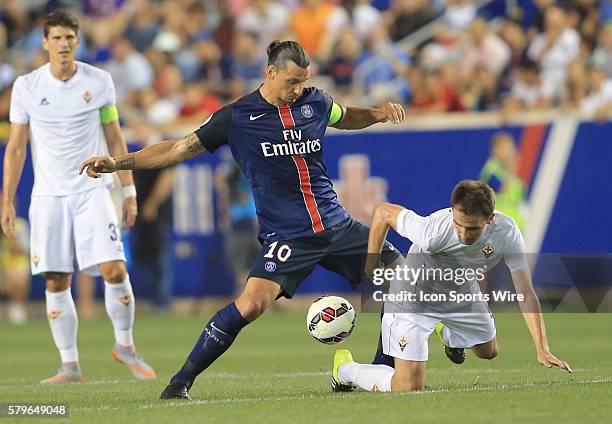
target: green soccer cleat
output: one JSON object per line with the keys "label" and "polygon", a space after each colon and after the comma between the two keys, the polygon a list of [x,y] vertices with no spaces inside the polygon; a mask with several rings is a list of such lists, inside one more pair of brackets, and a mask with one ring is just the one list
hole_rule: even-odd
{"label": "green soccer cleat", "polygon": [[353,357],[349,350],[341,349],[343,350],[337,350],[334,357],[332,376],[331,383],[331,387],[333,392],[352,392],[356,387],[352,384],[347,384],[342,381],[339,376],[339,369],[341,365],[351,362],[353,362]]}
{"label": "green soccer cleat", "polygon": [[444,351],[449,360],[456,364],[463,364],[465,360],[465,352],[463,348],[453,348],[449,346],[444,339],[442,335],[442,331],[445,327],[442,322],[438,322],[434,328],[434,332],[436,336],[444,346]]}

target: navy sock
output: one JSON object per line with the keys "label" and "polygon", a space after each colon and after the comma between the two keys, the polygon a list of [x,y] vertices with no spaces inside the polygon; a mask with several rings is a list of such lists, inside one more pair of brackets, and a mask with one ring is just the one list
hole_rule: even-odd
{"label": "navy sock", "polygon": [[186,383],[190,388],[197,376],[208,367],[229,348],[242,328],[250,323],[242,316],[233,302],[217,312],[206,325],[185,363],[179,371],[171,378],[171,383],[179,381]]}
{"label": "navy sock", "polygon": [[[374,358],[371,364],[378,365],[386,365],[394,368],[394,357],[390,356],[383,353],[382,340],[382,333],[380,333],[379,336],[377,350]],[[383,307],[383,311],[381,311],[381,322],[384,312],[384,305]]]}

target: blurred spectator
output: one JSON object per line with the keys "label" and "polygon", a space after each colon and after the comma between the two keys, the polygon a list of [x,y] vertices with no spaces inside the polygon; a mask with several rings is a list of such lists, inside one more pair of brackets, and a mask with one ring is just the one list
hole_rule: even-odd
{"label": "blurred spectator", "polygon": [[348,15],[352,27],[361,40],[365,40],[373,27],[382,24],[382,15],[378,10],[370,4],[372,0],[342,0],[341,3]]}
{"label": "blurred spectator", "polygon": [[477,9],[474,0],[446,0],[446,7],[444,11],[443,18],[445,32],[451,35],[460,33],[468,28],[471,23],[476,17]]}
{"label": "blurred spectator", "polygon": [[201,83],[190,83],[185,87],[184,94],[184,101],[179,113],[179,122],[174,123],[178,125],[188,123],[200,123],[207,119],[210,115],[220,109],[223,105],[219,97],[207,90],[205,84]]}
{"label": "blurred spectator", "polygon": [[282,32],[286,29],[290,18],[291,11],[284,5],[272,0],[249,0],[246,7],[237,18],[236,27],[240,31],[253,33],[258,35],[259,39],[259,43],[258,52],[265,52],[268,45],[272,41]]}
{"label": "blurred spectator", "polygon": [[353,78],[358,61],[363,51],[363,47],[356,32],[352,29],[348,29],[340,33],[337,41],[332,52],[331,58],[325,71],[328,74],[333,78],[335,84],[336,90],[340,91],[343,95],[349,95],[353,86]]}
{"label": "blurred spectator", "polygon": [[539,69],[536,63],[525,57],[516,73],[518,79],[514,84],[509,95],[504,104],[504,110],[507,112],[551,107],[554,102],[554,88],[548,81],[541,78]]}
{"label": "blurred spectator", "polygon": [[503,132],[499,132],[493,136],[491,142],[490,155],[480,173],[480,180],[484,181],[494,190],[496,195],[495,208],[501,212],[506,214],[514,219],[521,230],[525,230],[525,219],[522,211],[524,204],[524,192],[523,183],[517,174],[518,164],[518,160],[515,143],[513,138],[509,133]]}
{"label": "blurred spectator", "polygon": [[105,68],[111,75],[115,81],[115,86],[118,102],[121,103],[125,96],[131,91],[150,87],[152,85],[154,76],[153,68],[144,56],[133,49],[128,39],[123,37],[118,37],[114,42],[112,48],[112,59],[106,64]]}
{"label": "blurred spectator", "polygon": [[326,62],[335,41],[336,36],[349,22],[348,15],[344,9],[323,1],[324,0],[301,0],[301,6],[296,9],[290,19],[290,27],[295,35],[297,40],[311,57],[322,62]]}
{"label": "blurred spectator", "polygon": [[[413,111],[425,113],[460,112],[465,111],[465,107],[462,102],[454,86],[442,77],[441,71],[444,67],[433,69],[428,69],[421,77],[421,82],[418,93],[415,90],[412,100]],[[446,69],[445,72],[452,72],[454,78],[454,66],[450,69]]]}
{"label": "blurred spectator", "polygon": [[[169,312],[173,283],[173,273],[171,269],[172,253],[172,227],[173,223],[172,206],[172,193],[174,181],[174,170],[170,168],[134,171],[135,183],[138,189],[138,205],[139,213],[135,226],[131,229],[130,238],[134,263],[138,267],[150,289],[151,299],[158,312]],[[134,136],[141,148],[152,145],[162,138],[153,128],[141,119],[135,119],[132,125]]]}
{"label": "blurred spectator", "polygon": [[481,18],[477,18],[471,23],[467,32],[467,41],[463,47],[461,57],[459,62],[461,67],[466,70],[474,70],[478,67],[483,67],[489,70],[496,76],[500,74],[509,63],[511,55],[511,49],[506,43],[488,28],[486,22]]}
{"label": "blurred spectator", "polygon": [[608,79],[612,79],[612,22],[606,25],[602,30],[599,36],[599,41],[592,58],[595,65],[604,71]]}
{"label": "blurred spectator", "polygon": [[389,18],[389,33],[391,38],[394,42],[402,39],[411,34],[425,25],[431,22],[439,15],[433,8],[428,0],[396,0],[392,2]]}
{"label": "blurred spectator", "polygon": [[230,71],[233,89],[230,97],[234,98],[256,89],[260,85],[264,69],[267,64],[264,54],[265,50],[261,50],[257,35],[256,33],[248,32],[240,32],[235,35],[230,63]]}
{"label": "blurred spectator", "polygon": [[589,90],[587,95],[580,103],[580,109],[585,113],[598,119],[602,119],[612,111],[612,80],[606,78],[605,74],[600,68],[592,67],[589,72]]}
{"label": "blurred spectator", "polygon": [[578,57],[580,41],[580,36],[575,30],[567,27],[566,13],[561,8],[554,6],[550,6],[545,13],[544,32],[534,37],[529,46],[527,54],[529,58],[539,64],[541,71],[541,76],[547,83],[552,85],[554,89],[562,89],[567,67],[570,61]]}
{"label": "blurred spectator", "polygon": [[391,42],[386,29],[382,26],[372,28],[367,41],[367,48],[358,61],[353,77],[355,82],[363,88],[365,96],[362,102],[367,105],[375,105],[387,100],[406,102],[409,96],[409,89],[405,77],[410,61],[409,55]]}
{"label": "blurred spectator", "polygon": [[589,82],[586,68],[583,61],[579,59],[575,59],[568,66],[567,78],[566,80],[564,98],[564,106],[569,107],[578,107],[580,103],[585,97],[587,93]]}
{"label": "blurred spectator", "polygon": [[528,38],[532,39],[535,35],[543,32],[545,27],[544,23],[546,10],[551,6],[555,5],[556,0],[533,0],[537,10],[533,22],[533,26],[528,29]]}
{"label": "blurred spectator", "polygon": [[231,156],[229,150],[225,150],[223,163],[217,168],[215,181],[221,204],[220,209],[223,214],[220,218],[226,237],[229,257],[236,281],[235,292],[240,291],[246,282],[251,267],[261,247],[257,237],[258,229],[255,203],[248,183],[241,172],[237,164]]}
{"label": "blurred spectator", "polygon": [[139,52],[144,52],[152,45],[153,41],[161,28],[161,23],[157,15],[157,6],[153,4],[150,0],[131,0],[129,4],[129,16],[127,16],[126,28],[124,35],[130,42],[135,50]]}

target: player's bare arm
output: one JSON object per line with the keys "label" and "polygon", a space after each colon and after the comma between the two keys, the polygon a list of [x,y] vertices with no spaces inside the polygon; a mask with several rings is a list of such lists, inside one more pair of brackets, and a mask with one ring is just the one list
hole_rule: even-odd
{"label": "player's bare arm", "polygon": [[388,231],[391,226],[395,231],[397,224],[397,219],[400,212],[405,209],[403,206],[389,203],[383,203],[376,206],[374,211],[370,228],[368,243],[368,257],[366,262],[365,275],[369,277],[373,275],[374,269],[379,266],[379,259]]}
{"label": "player's bare arm", "polygon": [[192,133],[182,138],[164,141],[136,152],[116,157],[103,156],[93,157],[83,162],[80,167],[79,173],[82,174],[85,169],[88,176],[94,178],[99,178],[101,173],[112,173],[121,170],[156,169],[171,166],[196,156],[206,151],[204,147],[195,133]]}
{"label": "player's bare arm", "polygon": [[406,116],[403,106],[397,103],[388,102],[377,108],[370,108],[351,106],[344,108],[344,114],[342,119],[336,124],[332,126],[339,129],[346,129],[350,130],[357,129],[362,129],[378,123],[390,122],[394,124],[398,124],[404,121]]}
{"label": "player's bare arm", "polygon": [[522,294],[525,300],[519,303],[524,319],[534,341],[536,349],[538,361],[543,365],[548,368],[556,366],[571,373],[572,370],[568,363],[559,359],[552,354],[549,349],[544,320],[539,300],[533,288],[530,269],[527,267],[511,274],[514,286],[517,294]]}
{"label": "player's bare arm", "polygon": [[[111,122],[103,124],[104,133],[110,154],[114,156],[122,156],[128,154],[127,146],[120,127],[118,119]],[[129,195],[123,195],[122,216],[123,228],[126,229],[134,225],[136,220],[138,211],[135,191]],[[134,191],[134,180],[131,170],[122,170],[117,172],[122,187],[131,187]]]}
{"label": "player's bare arm", "polygon": [[28,130],[28,126],[20,124],[12,123],[10,126],[10,133],[8,142],[5,153],[3,167],[3,190],[1,223],[4,234],[10,238],[14,238],[15,214],[14,201],[15,193],[21,177],[27,152]]}

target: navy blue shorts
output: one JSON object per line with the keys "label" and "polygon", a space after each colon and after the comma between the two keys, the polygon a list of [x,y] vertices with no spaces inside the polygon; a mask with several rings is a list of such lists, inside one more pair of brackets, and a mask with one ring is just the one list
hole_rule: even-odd
{"label": "navy blue shorts", "polygon": [[[348,280],[354,289],[363,280],[369,234],[369,228],[352,218],[348,218],[344,221],[317,234],[312,236],[283,241],[264,241],[251,270],[249,277],[258,277],[276,282],[283,288],[279,297],[291,298],[301,283],[313,270],[318,265],[342,276]],[[386,265],[390,264],[401,255],[389,242],[385,241],[380,260]]]}

